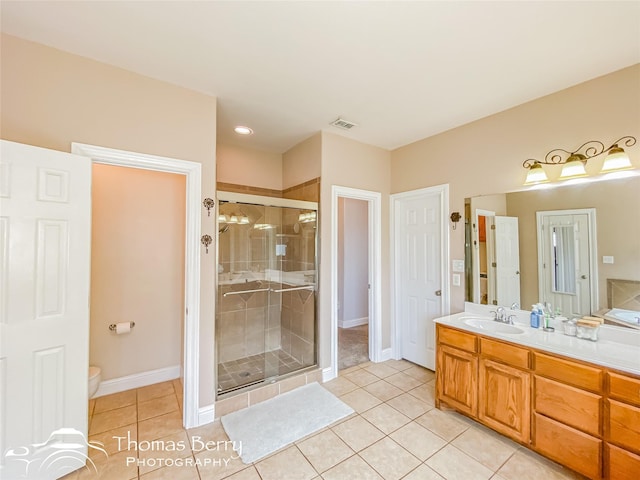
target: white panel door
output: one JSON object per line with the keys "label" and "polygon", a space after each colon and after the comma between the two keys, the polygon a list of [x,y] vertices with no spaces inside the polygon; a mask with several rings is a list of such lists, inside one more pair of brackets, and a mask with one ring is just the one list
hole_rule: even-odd
{"label": "white panel door", "polygon": [[0,315],[0,478],[23,478],[56,479],[84,465],[87,448],[87,404],[91,207],[91,160],[84,157],[1,140],[0,148]]}
{"label": "white panel door", "polygon": [[558,309],[566,316],[577,317],[591,314],[591,303],[590,284],[591,272],[589,258],[589,214],[574,214],[556,215],[544,212],[542,216],[542,262],[539,262],[539,270],[543,283],[541,294],[541,301],[550,303],[554,310]]}
{"label": "white panel door", "polygon": [[495,262],[495,270],[497,305],[502,306],[510,306],[515,303],[520,304],[520,273],[519,250],[518,217],[494,216]]}
{"label": "white panel door", "polygon": [[409,361],[435,370],[435,325],[433,320],[442,314],[440,241],[441,209],[439,194],[430,194],[419,198],[398,200],[395,213],[397,221],[398,269],[397,287],[400,317],[399,321],[401,333],[401,356]]}

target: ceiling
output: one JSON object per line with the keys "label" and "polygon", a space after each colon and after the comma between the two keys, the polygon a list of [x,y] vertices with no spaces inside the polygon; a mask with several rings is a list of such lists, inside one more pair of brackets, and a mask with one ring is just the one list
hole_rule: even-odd
{"label": "ceiling", "polygon": [[[532,1],[326,2],[162,1],[1,1],[1,31],[218,97],[217,139],[221,143],[242,145],[279,154],[322,129],[391,150],[582,82],[640,62],[640,2]],[[346,132],[328,124],[340,116],[359,125]],[[231,129],[238,124],[250,126],[256,133],[241,139]]]}

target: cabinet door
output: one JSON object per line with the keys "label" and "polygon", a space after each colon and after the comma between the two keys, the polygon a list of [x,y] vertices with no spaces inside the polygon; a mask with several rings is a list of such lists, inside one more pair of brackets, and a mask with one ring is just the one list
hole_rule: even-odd
{"label": "cabinet door", "polygon": [[478,415],[480,420],[495,430],[520,442],[529,443],[530,433],[530,376],[528,372],[487,359],[481,357],[479,365],[479,410]]}
{"label": "cabinet door", "polygon": [[475,417],[477,413],[477,374],[478,360],[476,355],[441,344],[438,349],[437,360],[437,398],[450,406]]}

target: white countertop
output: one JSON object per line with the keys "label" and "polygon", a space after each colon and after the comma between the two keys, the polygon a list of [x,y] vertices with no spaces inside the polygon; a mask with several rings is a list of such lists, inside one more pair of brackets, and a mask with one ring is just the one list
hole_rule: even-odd
{"label": "white countertop", "polygon": [[598,332],[598,342],[564,335],[559,327],[555,332],[544,332],[541,328],[537,329],[529,327],[529,312],[520,310],[513,312],[506,309],[507,314],[516,313],[516,318],[514,324],[525,331],[520,334],[508,334],[492,332],[473,327],[464,323],[465,319],[474,318],[491,319],[490,311],[496,308],[486,306],[467,303],[465,312],[455,314],[435,319],[436,323],[449,326],[474,333],[528,347],[557,354],[630,373],[640,376],[640,330],[605,325],[601,326]]}

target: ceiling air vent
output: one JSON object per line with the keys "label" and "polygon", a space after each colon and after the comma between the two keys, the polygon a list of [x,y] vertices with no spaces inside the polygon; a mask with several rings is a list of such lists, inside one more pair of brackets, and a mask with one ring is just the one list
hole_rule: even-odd
{"label": "ceiling air vent", "polygon": [[329,124],[331,125],[345,130],[349,130],[355,126],[358,126],[355,123],[339,118]]}

